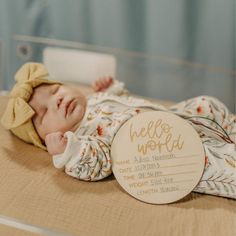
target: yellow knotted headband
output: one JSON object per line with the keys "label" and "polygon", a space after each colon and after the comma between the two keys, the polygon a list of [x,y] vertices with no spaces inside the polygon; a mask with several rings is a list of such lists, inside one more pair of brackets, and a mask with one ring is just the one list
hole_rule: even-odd
{"label": "yellow knotted headband", "polygon": [[45,150],[47,149],[41,140],[34,127],[33,123],[31,119],[35,113],[35,112],[28,103],[32,94],[34,88],[42,84],[54,84],[59,82],[46,79],[49,75],[47,69],[42,64],[38,63],[27,63],[21,67],[15,76],[16,83],[10,93],[10,98],[7,105],[6,109],[1,119],[1,123],[5,128],[10,130],[17,136],[21,139],[28,143],[31,143]]}

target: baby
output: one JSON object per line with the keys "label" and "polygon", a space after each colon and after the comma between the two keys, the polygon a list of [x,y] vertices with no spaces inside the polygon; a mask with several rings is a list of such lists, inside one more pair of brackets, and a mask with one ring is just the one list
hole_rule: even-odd
{"label": "baby", "polygon": [[15,76],[17,83],[11,92],[11,97],[2,119],[2,124],[20,138],[41,148],[46,149],[53,157],[53,163],[56,168],[63,168],[68,175],[82,180],[95,181],[105,178],[112,173],[110,150],[113,138],[119,129],[127,120],[140,113],[150,110],[160,110],[174,113],[185,119],[196,129],[202,141],[206,156],[205,169],[202,179],[194,191],[227,197],[236,198],[236,178],[235,174],[236,160],[235,144],[236,126],[236,116],[231,114],[225,105],[215,98],[207,96],[201,96],[184,101],[173,106],[168,109],[160,105],[141,99],[130,96],[124,88],[124,84],[110,77],[98,78],[92,85],[95,94],[86,96],[81,92],[79,87],[65,85],[55,81],[49,80],[47,70],[42,64],[30,63],[22,67]]}

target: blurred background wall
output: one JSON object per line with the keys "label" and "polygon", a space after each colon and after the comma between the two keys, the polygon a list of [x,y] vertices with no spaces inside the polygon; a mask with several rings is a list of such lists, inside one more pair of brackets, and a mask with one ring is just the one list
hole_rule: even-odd
{"label": "blurred background wall", "polygon": [[17,35],[33,36],[44,38],[57,39],[102,46],[136,53],[146,67],[142,78],[132,79],[120,78],[127,82],[127,86],[131,91],[142,95],[178,101],[202,94],[206,94],[218,97],[233,111],[235,111],[235,71],[236,65],[235,60],[236,48],[235,44],[236,20],[235,16],[236,8],[235,0],[65,0],[0,0],[0,89],[9,89],[13,83],[13,76],[17,67],[29,60],[40,60],[38,51],[40,47],[36,46],[29,48],[25,45],[16,44]]}

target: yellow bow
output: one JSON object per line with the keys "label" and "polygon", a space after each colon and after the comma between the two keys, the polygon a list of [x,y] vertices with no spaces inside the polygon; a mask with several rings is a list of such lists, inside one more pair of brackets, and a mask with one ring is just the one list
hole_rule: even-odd
{"label": "yellow bow", "polygon": [[25,102],[22,98],[18,97],[20,98],[11,98],[8,103],[4,114],[3,115],[1,121],[2,125],[7,129],[9,129],[14,128],[19,126],[31,118],[34,114],[35,113],[33,109],[29,106],[27,102]]}
{"label": "yellow bow", "polygon": [[38,135],[32,123],[31,119],[35,112],[28,103],[32,94],[34,88],[42,84],[54,84],[60,82],[52,81],[47,79],[48,75],[48,71],[42,64],[38,63],[28,63],[23,65],[16,74],[15,77],[16,82],[17,82],[10,93],[10,98],[7,105],[6,109],[1,119],[1,122],[4,127],[11,130],[15,135],[27,142],[32,143],[42,148],[42,144]]}
{"label": "yellow bow", "polygon": [[4,127],[8,129],[14,128],[21,125],[32,117],[35,113],[33,109],[29,106],[27,102],[28,102],[33,92],[33,88],[43,83],[48,83],[47,79],[44,78],[48,76],[48,72],[42,64],[38,63],[29,63],[22,66],[15,76],[15,79],[17,82],[10,93],[10,98],[6,108],[6,110],[2,117],[1,121]]}

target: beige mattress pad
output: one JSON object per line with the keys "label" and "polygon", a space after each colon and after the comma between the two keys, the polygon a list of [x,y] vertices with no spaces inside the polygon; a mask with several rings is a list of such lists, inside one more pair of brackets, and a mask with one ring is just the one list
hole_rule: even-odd
{"label": "beige mattress pad", "polygon": [[[53,167],[52,160],[48,153],[38,148],[23,142],[11,134],[0,125],[0,235],[31,235],[30,232],[18,229],[13,226],[7,226],[2,223],[1,218],[8,217],[22,222],[26,225],[32,225],[39,228],[47,229],[48,235],[57,235],[52,232],[57,232],[66,235],[114,235],[148,235],[146,236],[157,235],[186,235],[190,236],[199,235],[218,235],[231,236],[236,234],[236,201],[220,197],[192,193],[183,199],[176,203],[165,205],[154,205],[141,202],[127,194],[119,185],[113,175],[102,181],[96,182],[88,182],[80,181],[68,176],[64,172]],[[0,99],[0,117],[2,114],[8,98],[2,96]]]}

